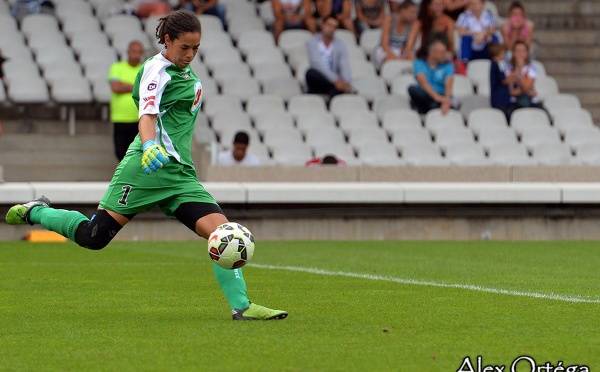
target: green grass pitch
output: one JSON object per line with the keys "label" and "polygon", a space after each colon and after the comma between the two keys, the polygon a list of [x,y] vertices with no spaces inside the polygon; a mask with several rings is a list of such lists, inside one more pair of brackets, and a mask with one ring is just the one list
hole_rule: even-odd
{"label": "green grass pitch", "polygon": [[[225,300],[214,279],[204,240],[189,242],[114,242],[101,252],[88,251],[71,244],[0,242],[0,371],[457,371],[466,356],[470,357],[477,372],[476,358],[481,355],[484,365],[505,365],[507,372],[513,359],[526,354],[540,364],[585,365],[592,371],[600,370],[600,245],[594,242],[258,242],[252,265],[243,269],[251,300],[264,305],[287,310],[291,314],[284,321],[260,322],[233,322]],[[520,363],[517,370],[530,371],[527,363]]]}

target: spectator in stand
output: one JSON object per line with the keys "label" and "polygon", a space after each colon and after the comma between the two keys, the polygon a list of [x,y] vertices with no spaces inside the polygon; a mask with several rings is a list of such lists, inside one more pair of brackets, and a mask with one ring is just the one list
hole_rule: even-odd
{"label": "spectator in stand", "polygon": [[503,46],[497,43],[492,43],[488,49],[492,60],[490,68],[490,102],[492,107],[501,110],[509,121],[513,111],[515,110],[515,104],[511,101],[511,97],[509,88],[512,84],[517,82],[516,76],[513,74],[509,74],[509,69],[505,59],[505,51]]}
{"label": "spectator in stand", "polygon": [[511,103],[515,103],[516,109],[526,107],[544,108],[537,98],[537,93],[535,90],[535,81],[537,77],[537,72],[535,66],[531,64],[528,45],[518,40],[513,46],[511,62],[508,70],[510,74],[514,74],[515,80],[510,86]]}
{"label": "spectator in stand", "polygon": [[414,53],[407,47],[407,43],[411,28],[417,17],[417,5],[410,0],[405,0],[396,11],[385,16],[382,29],[381,45],[376,49],[375,56],[375,61],[378,67],[385,62],[391,60],[399,60],[414,59]]}
{"label": "spectator in stand", "polygon": [[308,161],[307,161],[305,165],[310,167],[319,166],[346,166],[346,162],[332,154],[328,154],[322,157],[323,158],[316,157]]}
{"label": "spectator in stand", "polygon": [[338,20],[340,26],[345,29],[351,31],[356,34],[356,32],[352,18],[352,4],[351,0],[315,0],[316,11],[320,19],[324,22],[327,16],[332,16]]}
{"label": "spectator in stand", "polygon": [[445,8],[444,4],[444,0],[422,0],[417,19],[411,28],[408,41],[406,46],[407,50],[413,51],[417,43],[417,39],[420,34],[420,47],[416,54],[418,58],[424,58],[427,54],[429,46],[435,40],[441,41],[446,45],[449,52],[447,60],[453,60],[454,42],[454,34],[455,22],[448,16],[444,12]]}
{"label": "spectator in stand", "polygon": [[449,16],[456,21],[460,15],[466,10],[470,3],[470,0],[444,0],[445,6],[445,13]]}
{"label": "spectator in stand", "polygon": [[220,20],[224,27],[226,27],[226,9],[223,5],[218,3],[218,0],[179,0],[178,9],[183,9],[191,11],[198,15],[203,14],[217,16]]}
{"label": "spectator in stand", "polygon": [[306,42],[310,63],[310,67],[306,73],[306,80],[309,94],[328,94],[332,96],[343,93],[351,93],[353,89],[351,85],[351,71],[349,57],[344,43],[340,40],[334,37],[335,32],[340,22],[333,16],[325,17],[321,26],[321,32]]}
{"label": "spectator in stand", "polygon": [[485,0],[471,0],[468,10],[460,15],[456,24],[458,32],[461,37],[461,45],[460,58],[465,63],[471,60],[480,59],[489,59],[488,48],[491,43],[498,42],[498,38],[495,34],[496,30],[496,21],[493,14],[489,10],[485,9]]}
{"label": "spectator in stand", "polygon": [[49,0],[17,0],[14,6],[13,14],[18,22],[21,23],[23,19],[26,16],[30,14],[47,14],[54,15],[55,6],[53,1]]}
{"label": "spectator in stand", "polygon": [[534,22],[528,19],[523,4],[519,1],[513,1],[509,8],[507,20],[501,25],[501,30],[505,46],[507,50],[511,51],[515,43],[519,41],[526,43],[531,49],[531,42],[533,35],[535,25]]}
{"label": "spectator in stand", "polygon": [[249,136],[247,132],[243,131],[238,131],[234,136],[232,149],[220,152],[217,157],[216,165],[223,166],[260,166],[260,159],[247,151],[249,146]]}
{"label": "spectator in stand", "polygon": [[145,18],[161,16],[168,14],[172,9],[170,3],[166,0],[159,1],[153,0],[138,0],[137,4],[136,11],[137,16],[141,18]]}
{"label": "spectator in stand", "polygon": [[317,30],[316,21],[312,15],[311,0],[272,0],[272,7],[275,19],[273,26],[274,37],[277,43],[280,34],[285,30],[292,29],[300,29],[304,28],[314,34]]}
{"label": "spectator in stand", "polygon": [[133,141],[138,133],[138,109],[132,97],[133,86],[140,67],[145,52],[142,43],[138,41],[133,41],[128,45],[127,60],[114,63],[111,67],[108,77],[108,81],[111,87],[110,116],[113,127],[113,137],[115,149],[115,155],[120,162],[123,159],[129,146]]}
{"label": "spectator in stand", "polygon": [[380,28],[384,21],[386,15],[385,0],[355,0],[356,12],[357,19],[354,22],[356,31],[359,37],[364,30],[369,29]]}
{"label": "spectator in stand", "polygon": [[426,114],[430,109],[440,108],[444,116],[448,111],[452,107],[457,105],[453,103],[452,94],[454,75],[454,68],[452,63],[447,62],[446,53],[448,52],[447,47],[441,40],[434,40],[429,46],[427,55],[425,59],[419,59],[415,60],[413,69],[418,85],[413,85],[408,88],[409,95],[420,114]]}

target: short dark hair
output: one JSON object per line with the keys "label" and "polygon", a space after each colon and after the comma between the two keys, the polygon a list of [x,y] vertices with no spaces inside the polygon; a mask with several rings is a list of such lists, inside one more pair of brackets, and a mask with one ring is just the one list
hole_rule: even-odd
{"label": "short dark hair", "polygon": [[335,155],[329,154],[328,154],[324,156],[321,161],[321,164],[327,164],[325,165],[332,164],[338,164],[338,160]]}
{"label": "short dark hair", "polygon": [[488,52],[492,58],[498,56],[504,49],[504,48],[501,44],[497,43],[491,43],[488,48]]}
{"label": "short dark hair", "polygon": [[249,143],[249,136],[247,132],[243,131],[239,131],[235,134],[233,142],[235,145],[235,143],[248,145]]}
{"label": "short dark hair", "polygon": [[179,38],[181,34],[188,33],[195,33],[196,32],[201,34],[201,25],[199,20],[194,13],[186,10],[177,10],[170,13],[160,19],[156,31],[156,38],[158,39],[159,43],[165,45],[165,35],[169,35],[170,40],[174,40]]}

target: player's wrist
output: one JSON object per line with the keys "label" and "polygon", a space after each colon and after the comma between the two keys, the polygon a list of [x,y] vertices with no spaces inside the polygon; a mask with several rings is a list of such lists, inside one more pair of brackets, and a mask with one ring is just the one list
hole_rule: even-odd
{"label": "player's wrist", "polygon": [[142,147],[143,151],[145,151],[150,147],[156,145],[156,142],[153,140],[148,140],[144,142]]}

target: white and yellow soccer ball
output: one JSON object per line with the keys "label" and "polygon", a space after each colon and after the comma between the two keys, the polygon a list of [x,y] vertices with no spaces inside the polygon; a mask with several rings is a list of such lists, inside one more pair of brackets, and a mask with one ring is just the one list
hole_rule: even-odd
{"label": "white and yellow soccer ball", "polygon": [[240,224],[235,222],[228,222],[217,227],[208,240],[208,250],[210,258],[218,265],[226,269],[234,269],[242,267],[253,257],[255,245],[253,235],[247,228]]}

